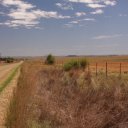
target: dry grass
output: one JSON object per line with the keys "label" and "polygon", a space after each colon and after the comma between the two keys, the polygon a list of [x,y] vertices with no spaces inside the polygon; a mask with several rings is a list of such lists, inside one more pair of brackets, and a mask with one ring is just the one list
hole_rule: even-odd
{"label": "dry grass", "polygon": [[35,79],[37,78],[36,73],[38,72],[40,63],[36,64],[36,61],[35,63],[30,61],[28,62],[27,62],[22,65],[20,78],[19,79],[18,86],[14,93],[14,97],[10,105],[10,109],[8,114],[7,123],[7,127],[10,128],[26,128],[27,124],[26,125],[26,120],[27,120],[30,114],[28,110],[29,106],[31,103],[31,101],[33,97],[33,93],[35,88],[35,84],[37,80]]}
{"label": "dry grass", "polygon": [[41,63],[35,62],[28,62],[24,64],[19,82],[19,85],[14,96],[13,104],[11,109],[11,118],[9,119],[8,128],[127,128],[128,126],[128,82],[115,77],[111,77],[107,79],[104,77],[94,78],[85,72],[81,71],[77,71],[65,72],[63,70],[53,67],[45,67],[41,66]]}

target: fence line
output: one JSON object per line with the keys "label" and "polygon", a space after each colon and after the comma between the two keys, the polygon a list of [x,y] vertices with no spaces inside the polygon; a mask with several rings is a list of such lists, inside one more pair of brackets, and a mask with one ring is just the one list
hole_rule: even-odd
{"label": "fence line", "polygon": [[[99,72],[105,73],[106,78],[107,77],[112,73],[120,74],[119,75],[121,78],[123,74],[128,74],[128,62],[113,62],[109,61],[107,62],[90,62],[87,66],[87,72],[89,72],[96,75],[97,77],[99,74]],[[66,61],[67,60],[60,60],[56,61],[57,66],[58,65],[62,65],[63,66]],[[79,57],[77,60],[79,61]]]}
{"label": "fence line", "polygon": [[124,74],[128,74],[128,63],[126,62],[127,63],[123,62],[117,62],[113,63],[115,62],[110,63],[112,62],[107,62],[99,63],[95,62],[97,63],[90,63],[89,68],[90,66],[91,72],[91,73],[95,73],[96,76],[98,76],[98,73],[101,71],[105,73],[105,74],[107,78],[109,74],[114,73],[118,73],[120,77]]}

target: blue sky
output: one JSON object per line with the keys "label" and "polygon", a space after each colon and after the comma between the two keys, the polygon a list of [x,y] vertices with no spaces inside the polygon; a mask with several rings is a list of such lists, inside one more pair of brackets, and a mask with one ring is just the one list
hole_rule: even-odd
{"label": "blue sky", "polygon": [[0,52],[5,56],[42,56],[51,53],[55,55],[70,55],[74,54],[79,55],[94,55],[117,54],[128,54],[128,0],[21,0],[0,0]]}

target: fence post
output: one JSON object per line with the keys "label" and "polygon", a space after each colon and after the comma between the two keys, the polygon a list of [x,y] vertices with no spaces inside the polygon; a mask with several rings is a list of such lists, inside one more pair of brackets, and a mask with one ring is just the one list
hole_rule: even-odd
{"label": "fence post", "polygon": [[122,64],[120,62],[120,77],[121,79],[122,71]]}
{"label": "fence post", "polygon": [[88,68],[88,73],[89,75],[90,68],[89,67],[89,63],[87,64]]}
{"label": "fence post", "polygon": [[108,76],[108,63],[106,61],[106,79]]}
{"label": "fence post", "polygon": [[63,59],[62,61],[62,67],[63,65]]}
{"label": "fence post", "polygon": [[97,71],[98,64],[96,62],[96,78],[98,74]]}

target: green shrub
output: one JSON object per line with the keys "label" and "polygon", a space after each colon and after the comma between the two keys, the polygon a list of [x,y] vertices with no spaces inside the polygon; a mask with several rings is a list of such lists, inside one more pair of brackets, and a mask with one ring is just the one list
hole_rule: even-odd
{"label": "green shrub", "polygon": [[77,61],[73,60],[70,61],[64,64],[64,70],[67,71],[71,70],[72,69],[76,69],[80,66],[77,65],[79,65]]}
{"label": "green shrub", "polygon": [[86,59],[82,59],[78,62],[80,63],[80,67],[82,68],[86,68],[88,63]]}
{"label": "green shrub", "polygon": [[63,67],[65,71],[67,71],[71,70],[72,66],[70,63],[68,63],[64,64],[64,67]]}
{"label": "green shrub", "polygon": [[51,65],[55,63],[55,58],[50,54],[49,54],[46,59],[45,62],[47,64]]}
{"label": "green shrub", "polygon": [[71,60],[63,65],[65,66],[63,67],[65,71],[70,71],[68,70],[75,69],[86,68],[87,64],[87,60],[85,59],[80,59],[82,60],[77,61],[79,60]]}

